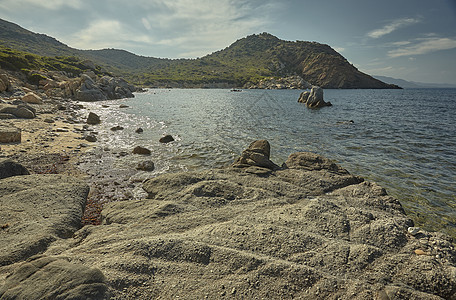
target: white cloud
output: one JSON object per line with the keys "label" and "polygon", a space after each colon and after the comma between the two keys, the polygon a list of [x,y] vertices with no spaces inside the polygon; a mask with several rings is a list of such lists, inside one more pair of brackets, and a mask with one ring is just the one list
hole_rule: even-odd
{"label": "white cloud", "polygon": [[416,18],[404,18],[400,19],[397,19],[381,28],[372,31],[367,34],[369,37],[374,38],[379,38],[392,32],[402,27],[409,26],[407,25],[415,24],[420,22],[420,20]]}
{"label": "white cloud", "polygon": [[119,21],[115,20],[105,20],[101,19],[90,23],[88,27],[74,34],[70,39],[71,46],[83,49],[92,49],[107,48],[131,46],[131,43],[144,43],[149,44],[154,42],[149,36],[133,32]]}
{"label": "white cloud", "polygon": [[19,9],[30,9],[31,7],[42,8],[49,10],[58,10],[62,8],[69,8],[78,9],[82,7],[82,3],[81,0],[45,0],[47,1],[41,0],[2,0],[0,4],[0,8],[4,10],[11,11]]}
{"label": "white cloud", "polygon": [[388,51],[388,56],[393,57],[420,55],[438,51],[442,50],[446,50],[456,48],[456,39],[446,38],[440,38],[437,37],[433,38],[417,39],[418,42],[410,46],[402,47],[392,50]]}

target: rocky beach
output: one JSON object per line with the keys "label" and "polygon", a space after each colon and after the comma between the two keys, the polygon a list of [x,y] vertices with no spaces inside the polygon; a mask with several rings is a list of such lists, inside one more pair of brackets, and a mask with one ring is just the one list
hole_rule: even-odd
{"label": "rocky beach", "polygon": [[[310,152],[292,153],[285,162],[274,162],[269,158],[275,147],[265,140],[253,141],[230,166],[218,169],[170,173],[131,182],[139,164],[119,170],[114,162],[122,157],[140,156],[145,170],[154,168],[145,148],[123,154],[97,146],[97,120],[88,122],[89,112],[80,101],[122,98],[133,91],[122,80],[97,77],[90,73],[77,78],[52,77],[43,73],[44,80],[33,87],[12,73],[3,75],[0,107],[5,143],[1,144],[0,187],[0,299],[276,299],[456,299],[456,252],[451,238],[438,232],[429,232],[417,227],[405,213],[399,201],[391,196],[379,185],[352,174],[327,158]],[[13,112],[28,111],[30,118],[19,118]],[[29,93],[35,94],[36,103],[26,102]],[[52,80],[54,88],[44,89]],[[143,193],[134,193],[138,186]],[[113,95],[109,90],[122,91]]]}

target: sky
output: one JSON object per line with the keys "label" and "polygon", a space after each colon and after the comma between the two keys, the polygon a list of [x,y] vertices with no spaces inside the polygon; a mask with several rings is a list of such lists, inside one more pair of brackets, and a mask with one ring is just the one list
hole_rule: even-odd
{"label": "sky", "polygon": [[225,48],[237,40],[248,35],[267,32],[285,40],[314,41],[330,45],[360,70],[371,75],[380,75],[420,82],[456,84],[456,0],[233,0],[40,0],[0,0],[0,17],[35,32],[47,34],[72,47],[80,49],[93,49],[112,48],[123,49],[139,55],[166,58],[197,58]]}

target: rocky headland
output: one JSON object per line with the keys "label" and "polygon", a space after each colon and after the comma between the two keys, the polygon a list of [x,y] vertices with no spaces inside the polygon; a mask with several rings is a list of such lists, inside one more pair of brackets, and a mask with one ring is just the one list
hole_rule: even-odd
{"label": "rocky headland", "polygon": [[303,152],[291,154],[281,166],[270,160],[271,147],[266,140],[253,142],[232,165],[225,168],[194,172],[170,173],[146,180],[142,184],[145,195],[142,199],[129,198],[104,204],[101,225],[82,225],[81,221],[90,189],[83,180],[59,174],[45,175],[36,174],[28,175],[12,163],[0,164],[2,168],[12,168],[12,176],[0,179],[0,239],[7,242],[0,243],[0,299],[65,299],[167,299],[171,298],[250,299],[454,299],[456,295],[456,253],[449,237],[439,233],[431,233],[413,226],[413,221],[405,214],[399,201],[388,195],[382,187],[351,174],[330,160],[314,153]]}
{"label": "rocky headland", "polygon": [[272,77],[260,80],[256,83],[248,82],[242,87],[245,89],[309,89],[313,85],[305,81],[302,77],[296,75],[294,76],[282,77],[276,78]]}

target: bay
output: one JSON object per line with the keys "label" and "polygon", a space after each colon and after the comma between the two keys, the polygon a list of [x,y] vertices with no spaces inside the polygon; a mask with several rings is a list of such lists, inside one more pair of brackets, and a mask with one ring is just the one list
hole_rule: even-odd
{"label": "bay", "polygon": [[[417,225],[429,230],[439,230],[456,237],[456,89],[354,90],[324,90],[325,100],[332,102],[333,106],[315,110],[309,109],[297,102],[301,90],[245,90],[237,93],[224,89],[154,89],[137,95],[132,99],[88,104],[88,109],[101,115],[105,121],[100,128],[99,142],[119,151],[130,151],[137,144],[151,149],[156,169],[150,176],[183,170],[199,170],[229,165],[253,140],[266,139],[271,143],[271,159],[280,166],[292,152],[307,151],[318,153],[334,160],[352,173],[378,183],[387,189],[389,194],[399,199],[407,212],[415,221]],[[172,134],[177,141],[163,145],[157,141],[164,134]],[[125,127],[123,131],[113,133],[109,128],[118,125]],[[134,133],[139,126],[145,130],[143,134]],[[118,108],[119,104],[127,104],[128,108]],[[109,105],[109,109],[102,109],[101,104]]]}

